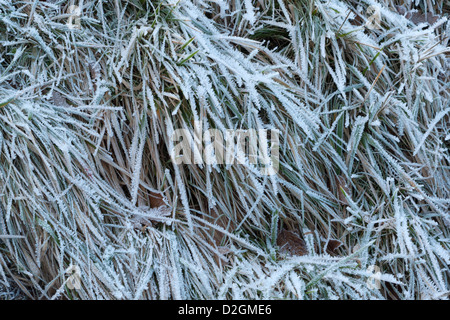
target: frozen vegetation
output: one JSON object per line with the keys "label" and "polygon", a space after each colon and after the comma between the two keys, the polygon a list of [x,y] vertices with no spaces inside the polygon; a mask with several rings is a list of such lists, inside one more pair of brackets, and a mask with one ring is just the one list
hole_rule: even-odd
{"label": "frozen vegetation", "polygon": [[[0,0],[0,299],[448,299],[450,292],[450,99],[449,0],[146,0],[22,1]],[[193,145],[203,144],[197,124],[204,130],[253,129],[277,130],[280,134],[278,172],[267,176],[249,161],[231,166],[213,163],[177,164],[172,160],[173,132],[180,128],[192,133]]]}

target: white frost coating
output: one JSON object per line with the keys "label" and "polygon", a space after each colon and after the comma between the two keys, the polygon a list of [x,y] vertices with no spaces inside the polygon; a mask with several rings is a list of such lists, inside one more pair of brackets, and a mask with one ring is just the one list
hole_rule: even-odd
{"label": "white frost coating", "polygon": [[[388,1],[363,0],[358,2],[345,0],[289,1],[162,0],[160,7],[153,1],[83,1],[81,30],[67,28],[65,6],[37,0],[24,10],[16,1],[0,1],[0,231],[0,299],[17,295],[11,275],[36,298],[53,299],[235,299],[385,299],[389,293],[369,288],[368,280],[394,283],[399,299],[448,298],[448,267],[450,263],[448,145],[449,135],[448,44],[449,25],[440,1],[415,1],[419,13],[423,10],[439,17],[430,25],[417,23],[395,11]],[[209,143],[205,130],[279,130],[279,174],[268,177],[239,149],[240,165],[222,165],[215,162],[213,150],[195,151],[194,160],[206,160],[204,165],[175,165],[170,157],[173,149],[172,133],[179,129],[188,130],[197,148]],[[365,28],[368,6],[380,4],[381,30]],[[69,265],[79,266],[81,289],[68,292]],[[284,241],[306,255],[279,253]],[[283,241],[284,228],[303,234]]]}

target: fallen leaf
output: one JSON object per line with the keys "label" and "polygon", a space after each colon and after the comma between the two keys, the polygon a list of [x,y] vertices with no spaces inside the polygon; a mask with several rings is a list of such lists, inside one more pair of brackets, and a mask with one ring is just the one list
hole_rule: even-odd
{"label": "fallen leaf", "polygon": [[423,23],[427,23],[431,25],[437,22],[439,18],[440,17],[429,12],[426,15],[422,12],[417,10],[413,10],[407,11],[406,7],[402,5],[397,5],[395,7],[398,13],[404,16],[415,24],[417,25]]}
{"label": "fallen leaf", "polygon": [[339,248],[339,247],[343,245],[343,243],[341,241],[333,239],[329,239],[326,245],[326,251],[330,253],[334,253],[335,250]]}
{"label": "fallen leaf", "polygon": [[280,249],[280,253],[285,253],[293,255],[301,256],[307,254],[307,249],[306,244],[302,238],[297,233],[283,229],[278,235],[277,241],[277,245],[278,245]]}
{"label": "fallen leaf", "polygon": [[166,204],[164,201],[164,198],[162,194],[154,192],[150,192],[149,198],[150,206],[151,208],[155,208],[163,206],[167,205]]}

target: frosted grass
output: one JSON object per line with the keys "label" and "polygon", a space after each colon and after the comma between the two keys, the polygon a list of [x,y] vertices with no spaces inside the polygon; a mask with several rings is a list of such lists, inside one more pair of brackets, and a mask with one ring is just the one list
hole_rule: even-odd
{"label": "frosted grass", "polygon": [[[448,299],[450,252],[449,81],[448,10],[441,1],[407,1],[401,8],[390,6],[390,1],[379,1],[381,30],[367,28],[369,0],[235,1],[83,1],[78,28],[68,27],[69,5],[64,1],[2,2],[0,10],[0,299],[28,298],[41,299]],[[207,130],[275,129],[280,132],[279,173],[268,178],[247,161],[240,165],[176,165],[171,159],[173,144],[171,134],[178,129],[188,130],[198,144],[198,122]],[[80,288],[72,288],[73,276],[79,277]],[[74,276],[68,270],[79,270]]]}

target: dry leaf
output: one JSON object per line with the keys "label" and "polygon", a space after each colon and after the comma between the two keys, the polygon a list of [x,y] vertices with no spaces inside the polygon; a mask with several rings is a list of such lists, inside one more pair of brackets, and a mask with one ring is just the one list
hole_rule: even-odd
{"label": "dry leaf", "polygon": [[153,192],[150,192],[149,199],[151,209],[152,208],[157,208],[163,206],[167,205],[166,204],[164,201],[164,198],[162,194]]}
{"label": "dry leaf", "polygon": [[307,254],[307,249],[306,244],[302,238],[297,233],[283,229],[278,235],[277,241],[277,245],[278,245],[280,249],[280,253],[284,253],[301,256]]}
{"label": "dry leaf", "polygon": [[64,107],[70,106],[69,105],[66,100],[64,96],[58,92],[57,91],[53,91],[52,94],[52,101],[55,106],[59,106]]}
{"label": "dry leaf", "polygon": [[405,7],[401,5],[399,6],[395,6],[395,7],[398,13],[404,16],[415,24],[417,25],[421,23],[427,23],[431,25],[437,22],[439,18],[440,17],[436,15],[436,16],[429,12],[425,14],[417,10],[413,10],[407,11],[406,7]]}
{"label": "dry leaf", "polygon": [[341,246],[344,244],[341,241],[333,239],[329,239],[326,245],[326,251],[331,254],[332,253]]}

